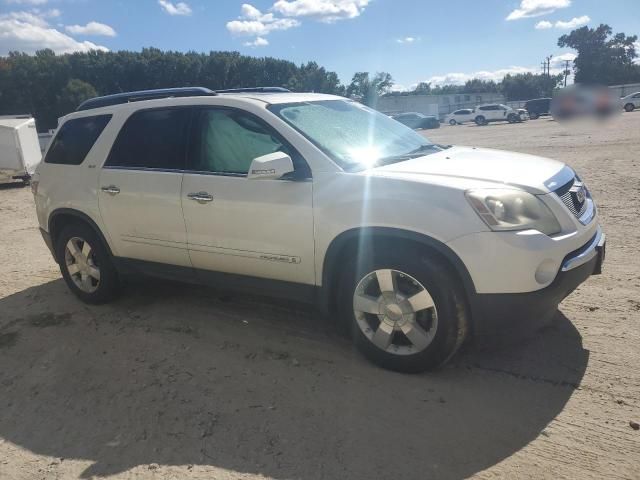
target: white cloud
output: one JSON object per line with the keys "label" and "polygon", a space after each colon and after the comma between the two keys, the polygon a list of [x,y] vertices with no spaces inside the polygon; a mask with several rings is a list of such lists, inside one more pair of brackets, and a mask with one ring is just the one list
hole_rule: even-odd
{"label": "white cloud", "polygon": [[520,7],[512,11],[506,18],[506,20],[515,20],[525,18],[535,17],[549,14],[558,9],[566,8],[571,5],[571,0],[521,0]]}
{"label": "white cloud", "polygon": [[575,17],[568,21],[558,21],[554,23],[555,28],[562,29],[573,29],[580,26],[587,24],[591,21],[590,16],[584,15],[580,17]]}
{"label": "white cloud", "polygon": [[415,43],[421,40],[420,37],[416,37],[408,36],[402,38],[396,39],[396,42],[400,44],[410,44]]}
{"label": "white cloud", "polygon": [[84,26],[78,25],[74,25],[66,26],[65,28],[67,32],[78,35],[83,35],[104,36],[115,37],[116,33],[114,29],[108,25],[93,21],[91,21]]}
{"label": "white cloud", "polygon": [[286,17],[309,17],[327,23],[331,23],[340,20],[355,18],[360,15],[372,0],[277,0],[272,7],[274,11]]}
{"label": "white cloud", "polygon": [[48,48],[57,53],[69,53],[79,51],[100,50],[107,51],[107,48],[87,41],[80,42],[49,25],[46,18],[56,16],[60,13],[54,10],[38,14],[24,11],[12,12],[0,15],[0,55],[5,55],[10,51],[17,51],[32,53],[38,50]]}
{"label": "white cloud", "polygon": [[173,3],[167,0],[158,0],[158,3],[164,11],[168,14],[173,16],[177,15],[182,16],[186,16],[191,15],[192,11],[190,7],[187,3],[183,2]]}
{"label": "white cloud", "polygon": [[587,24],[591,21],[590,16],[584,15],[580,17],[575,17],[568,21],[557,21],[554,23],[547,21],[542,21],[538,22],[535,26],[536,29],[549,29],[553,28],[560,29],[573,29],[580,26]]}
{"label": "white cloud", "polygon": [[234,35],[243,36],[255,36],[255,41],[244,43],[254,46],[264,46],[266,41],[264,37],[273,31],[285,30],[299,26],[300,22],[298,20],[290,18],[277,18],[271,13],[263,13],[259,10],[251,5],[247,4],[243,4],[241,8],[241,15],[238,20],[229,21],[226,25],[227,30]]}
{"label": "white cloud", "polygon": [[252,41],[248,41],[243,43],[244,46],[253,47],[258,47],[270,45],[267,39],[262,37],[257,37]]}
{"label": "white cloud", "polygon": [[[511,67],[489,71],[480,71],[468,73],[462,73],[458,72],[435,76],[429,78],[423,81],[429,83],[432,87],[451,84],[456,85],[464,85],[468,80],[476,79],[499,82],[508,74],[514,75],[519,74],[530,73],[537,74],[541,73],[540,67],[511,66]],[[573,61],[576,57],[576,53],[567,52],[552,57],[550,72],[553,75],[563,73],[566,60]],[[411,89],[415,89],[417,83],[412,85]]]}
{"label": "white cloud", "polygon": [[571,62],[578,56],[574,53],[569,52],[564,54],[558,55],[551,58],[551,69],[558,68],[564,68],[564,62],[568,60]]}
{"label": "white cloud", "polygon": [[434,76],[424,81],[434,86],[451,84],[456,85],[462,85],[468,81],[468,80],[477,79],[488,81],[492,80],[498,82],[502,80],[502,78],[508,74],[515,74],[533,72],[535,69],[527,67],[517,66],[510,67],[493,71],[480,71],[469,73],[460,73],[456,72],[438,76]]}
{"label": "white cloud", "polygon": [[553,28],[553,23],[549,21],[544,20],[537,23],[536,22],[535,29],[541,30],[544,29],[549,29]]}

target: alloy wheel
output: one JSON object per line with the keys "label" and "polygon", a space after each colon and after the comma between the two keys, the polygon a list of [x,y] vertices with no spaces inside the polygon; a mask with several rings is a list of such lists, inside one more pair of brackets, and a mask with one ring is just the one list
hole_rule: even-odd
{"label": "alloy wheel", "polygon": [[100,268],[96,261],[95,252],[87,240],[77,237],[72,237],[67,243],[65,247],[65,263],[68,274],[78,289],[86,293],[92,293],[97,290],[100,282]]}
{"label": "alloy wheel", "polygon": [[380,269],[366,275],[358,282],[353,299],[353,309],[357,325],[364,335],[378,348],[389,353],[399,355],[412,355],[423,351],[433,342],[438,326],[438,319],[436,306],[429,292],[418,280],[403,272],[391,269]]}

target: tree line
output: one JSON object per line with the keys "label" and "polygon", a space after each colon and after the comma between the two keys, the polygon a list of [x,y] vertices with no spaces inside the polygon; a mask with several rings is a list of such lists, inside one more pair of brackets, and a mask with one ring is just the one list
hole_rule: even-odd
{"label": "tree line", "polygon": [[[408,92],[391,92],[394,81],[389,73],[356,72],[348,86],[341,84],[337,74],[313,62],[297,65],[293,62],[269,57],[255,58],[235,52],[214,51],[207,53],[164,51],[154,48],[146,48],[139,52],[125,51],[110,52],[96,51],[59,55],[50,50],[41,50],[32,55],[16,52],[0,58],[0,114],[33,114],[40,131],[56,127],[59,117],[74,110],[82,101],[95,96],[129,91],[180,86],[203,86],[213,90],[257,86],[280,86],[295,91],[309,91],[354,97],[371,106],[380,95],[502,93],[507,100],[522,100],[550,96],[563,78],[563,74],[549,75],[528,73],[505,76],[500,82],[472,79],[461,85],[432,85],[424,81]],[[578,53],[572,65],[576,83],[598,83],[607,85],[640,82],[640,66],[636,63],[638,56],[635,47],[638,37],[613,32],[610,26],[602,24],[596,28],[582,27],[560,37],[557,46],[573,48]]]}
{"label": "tree line", "polygon": [[35,116],[39,131],[57,127],[57,118],[76,109],[79,103],[94,96],[130,91],[181,86],[203,86],[213,90],[242,87],[265,86],[281,86],[296,91],[312,91],[342,95],[345,91],[336,73],[328,71],[313,61],[299,66],[292,62],[269,57],[256,58],[242,55],[237,52],[184,53],[147,48],[139,52],[124,51],[110,52],[96,51],[59,55],[50,50],[41,50],[32,55],[14,52],[5,57],[0,57],[0,114],[15,114],[30,113]]}

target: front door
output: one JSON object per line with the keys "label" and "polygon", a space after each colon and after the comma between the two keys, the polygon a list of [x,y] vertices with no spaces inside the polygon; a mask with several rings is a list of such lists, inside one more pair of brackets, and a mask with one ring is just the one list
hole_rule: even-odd
{"label": "front door", "polygon": [[190,266],[186,243],[186,234],[180,198],[185,155],[187,128],[190,108],[166,108],[137,111],[126,121],[100,174],[99,206],[103,220],[118,256],[128,258],[181,266]]}
{"label": "front door", "polygon": [[[314,281],[314,246],[312,204],[312,184],[310,172],[305,162],[282,137],[264,122],[253,115],[241,110],[211,107],[202,107],[194,116],[187,167],[182,186],[182,206],[187,232],[189,252],[194,267],[204,270],[232,273],[313,285]],[[289,179],[247,179],[250,163],[255,157],[282,150],[292,157],[297,173]]]}

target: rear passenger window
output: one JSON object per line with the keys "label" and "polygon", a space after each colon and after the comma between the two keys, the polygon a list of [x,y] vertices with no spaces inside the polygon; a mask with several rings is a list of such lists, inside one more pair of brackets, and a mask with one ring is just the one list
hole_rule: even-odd
{"label": "rear passenger window", "polygon": [[173,170],[180,170],[184,168],[186,131],[190,110],[183,108],[173,109],[159,109],[138,111],[127,120],[121,130],[115,142],[105,166],[132,168],[147,168]]}
{"label": "rear passenger window", "polygon": [[100,115],[69,120],[62,125],[53,141],[46,155],[45,163],[71,165],[80,165],[110,120],[112,115]]}

